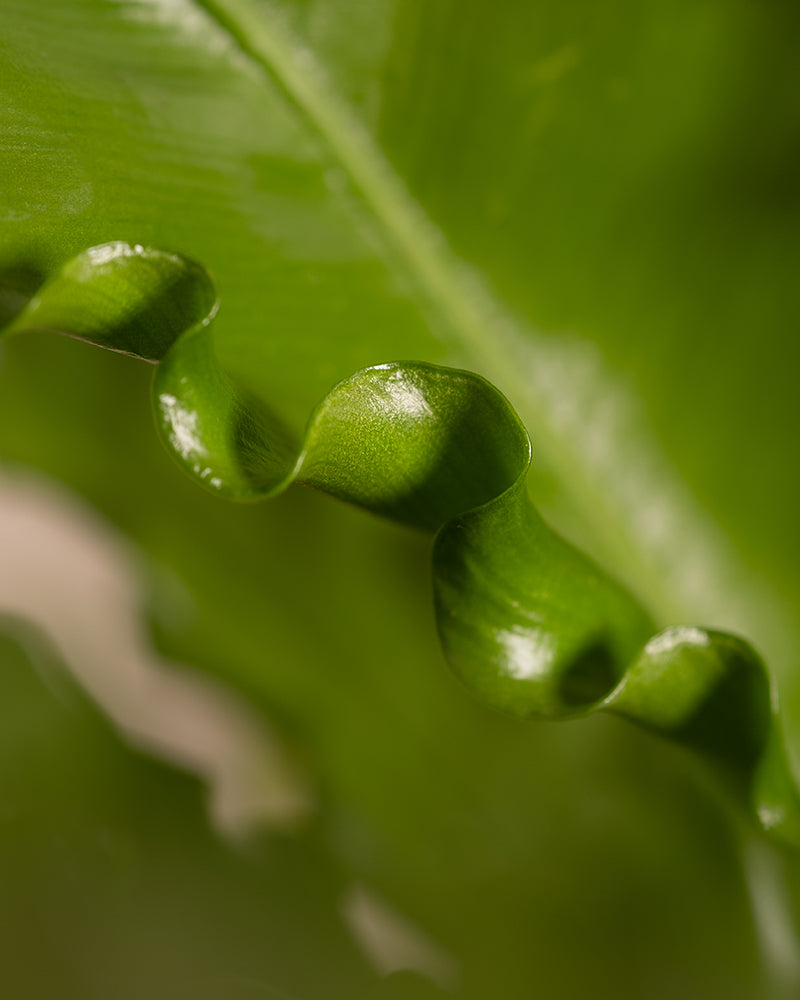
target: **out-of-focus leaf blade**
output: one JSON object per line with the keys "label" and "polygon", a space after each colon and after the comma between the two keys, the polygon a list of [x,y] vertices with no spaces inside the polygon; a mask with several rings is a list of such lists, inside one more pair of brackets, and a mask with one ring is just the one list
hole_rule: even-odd
{"label": "out-of-focus leaf blade", "polygon": [[195,783],[128,750],[49,658],[40,656],[41,678],[12,640],[1,638],[2,708],[0,771],[3,793],[0,833],[3,892],[0,913],[3,990],[28,997],[128,998],[289,996],[295,998],[380,996],[381,983],[365,965],[341,919],[340,904],[348,883],[313,839],[272,838],[268,844],[237,851],[227,847],[208,829],[201,788]]}

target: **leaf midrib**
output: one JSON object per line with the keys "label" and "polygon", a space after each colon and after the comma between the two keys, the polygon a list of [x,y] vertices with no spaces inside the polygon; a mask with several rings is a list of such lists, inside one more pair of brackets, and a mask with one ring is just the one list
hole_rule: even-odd
{"label": "leaf midrib", "polygon": [[[288,98],[314,127],[371,209],[382,228],[402,255],[418,284],[446,315],[470,350],[480,354],[487,353],[482,331],[487,320],[498,321],[497,307],[483,289],[467,288],[466,267],[454,256],[440,230],[427,217],[349,106],[339,98],[325,73],[282,24],[280,14],[272,8],[272,24],[265,24],[263,13],[266,5],[256,10],[245,0],[195,0],[236,43],[240,50],[281,86]],[[470,285],[477,276],[469,274]],[[513,379],[511,366],[506,375]],[[476,301],[479,293],[485,301]]]}

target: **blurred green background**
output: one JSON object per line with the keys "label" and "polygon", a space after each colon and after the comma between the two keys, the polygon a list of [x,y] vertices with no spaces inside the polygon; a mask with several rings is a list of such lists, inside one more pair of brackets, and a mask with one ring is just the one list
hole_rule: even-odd
{"label": "blurred green background", "polygon": [[[745,631],[778,676],[789,742],[800,746],[797,428],[800,83],[795,55],[800,7],[786,2],[525,3],[194,0],[0,0],[0,307],[11,314],[41,277],[85,247],[114,239],[147,243],[198,258],[216,274],[223,305],[215,328],[219,357],[266,395],[298,432],[325,390],[358,367],[405,357],[459,364],[491,377],[519,409],[535,443],[532,489],[550,519],[627,581],[662,624],[679,619]],[[81,496],[137,548],[145,568],[148,625],[160,653],[227,682],[276,726],[308,773],[317,802],[314,816],[296,836],[266,832],[244,851],[211,833],[199,789],[164,766],[136,757],[77,694],[53,698],[14,639],[3,642],[2,962],[9,996],[123,997],[333,997],[437,995],[425,978],[387,978],[371,966],[342,919],[342,900],[353,883],[367,885],[434,940],[458,970],[439,984],[456,997],[760,997],[791,995],[793,958],[766,942],[745,833],[692,759],[610,719],[524,727],[476,706],[447,673],[434,637],[425,539],[296,489],[265,506],[233,506],[197,491],[160,449],[152,425],[146,366],[43,333],[1,344],[0,455],[4,469],[35,468]]]}

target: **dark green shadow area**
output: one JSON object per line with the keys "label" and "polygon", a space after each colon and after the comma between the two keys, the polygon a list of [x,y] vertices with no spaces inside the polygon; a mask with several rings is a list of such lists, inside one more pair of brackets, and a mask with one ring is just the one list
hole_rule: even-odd
{"label": "dark green shadow area", "polygon": [[618,675],[612,650],[606,640],[600,639],[590,644],[574,658],[560,678],[558,689],[559,696],[565,705],[577,709],[589,706],[607,696],[618,682]]}
{"label": "dark green shadow area", "polygon": [[11,261],[0,260],[0,329],[13,321],[22,311],[45,280],[45,272],[35,259],[22,257]]}

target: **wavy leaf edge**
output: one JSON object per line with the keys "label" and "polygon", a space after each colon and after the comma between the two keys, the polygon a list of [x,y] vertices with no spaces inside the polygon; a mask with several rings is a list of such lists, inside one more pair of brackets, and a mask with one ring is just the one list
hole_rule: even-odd
{"label": "wavy leaf edge", "polygon": [[298,442],[262,397],[221,368],[214,351],[213,321],[221,304],[214,280],[204,266],[176,253],[115,240],[83,251],[50,276],[0,334],[6,337],[42,328],[154,363],[153,398],[158,435],[177,463],[205,489],[234,500],[257,500],[276,495],[295,483],[312,487],[378,515],[433,535],[432,569],[437,628],[448,665],[485,704],[520,718],[568,718],[605,710],[688,747],[712,762],[763,829],[784,843],[800,847],[800,797],[786,757],[776,695],[762,660],[743,638],[698,626],[672,625],[655,633],[652,621],[629,594],[545,524],[527,494],[526,481],[532,454],[530,439],[517,414],[498,390],[478,374],[417,361],[391,361],[361,369],[332,387],[313,412]]}

